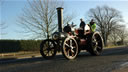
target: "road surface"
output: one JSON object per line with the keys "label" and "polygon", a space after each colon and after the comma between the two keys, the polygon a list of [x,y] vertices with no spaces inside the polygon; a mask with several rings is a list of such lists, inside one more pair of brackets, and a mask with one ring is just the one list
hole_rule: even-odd
{"label": "road surface", "polygon": [[61,55],[59,55],[55,56],[55,58],[51,60],[45,60],[44,58],[40,57],[25,59],[20,59],[12,61],[6,61],[0,62],[0,72],[128,72],[128,47],[118,47],[120,48],[116,48],[104,49],[104,50],[101,56],[91,56],[89,53],[85,52],[80,53],[76,59],[74,60],[67,60]]}

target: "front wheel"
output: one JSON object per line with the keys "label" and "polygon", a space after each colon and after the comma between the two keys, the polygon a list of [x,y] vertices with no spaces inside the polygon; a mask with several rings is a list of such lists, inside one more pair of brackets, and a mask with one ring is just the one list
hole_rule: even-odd
{"label": "front wheel", "polygon": [[62,52],[65,58],[70,60],[75,59],[78,54],[78,45],[75,39],[70,37],[66,38],[65,38],[62,44]]}
{"label": "front wheel", "polygon": [[42,56],[46,59],[50,59],[54,57],[56,54],[56,46],[53,40],[47,39],[43,41],[40,46],[40,52]]}

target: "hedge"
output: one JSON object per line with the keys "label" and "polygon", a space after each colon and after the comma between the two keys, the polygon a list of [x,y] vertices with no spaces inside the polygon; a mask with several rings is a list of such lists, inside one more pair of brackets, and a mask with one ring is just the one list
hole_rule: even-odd
{"label": "hedge", "polygon": [[40,42],[41,44],[42,40],[0,40],[0,53],[11,52],[25,51],[39,51],[40,47]]}

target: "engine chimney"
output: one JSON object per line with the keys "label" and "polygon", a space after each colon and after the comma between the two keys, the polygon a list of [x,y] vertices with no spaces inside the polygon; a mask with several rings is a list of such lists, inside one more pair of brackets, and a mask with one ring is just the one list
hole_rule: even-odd
{"label": "engine chimney", "polygon": [[58,7],[57,9],[58,19],[58,30],[59,32],[63,32],[63,28],[62,30],[63,26],[62,23],[63,25],[63,8],[62,7]]}

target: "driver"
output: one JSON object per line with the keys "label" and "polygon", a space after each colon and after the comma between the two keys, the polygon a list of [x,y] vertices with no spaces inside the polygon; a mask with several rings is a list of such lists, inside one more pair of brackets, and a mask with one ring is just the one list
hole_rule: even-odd
{"label": "driver", "polygon": [[84,36],[85,25],[86,25],[82,18],[79,20],[81,21],[80,25],[80,29],[79,34],[81,37],[85,37]]}
{"label": "driver", "polygon": [[68,25],[64,27],[64,32],[68,32],[67,33],[71,32],[71,28],[69,24],[66,24]]}
{"label": "driver", "polygon": [[80,22],[81,20],[80,27],[81,28],[84,30],[86,24],[85,23],[81,17]]}

